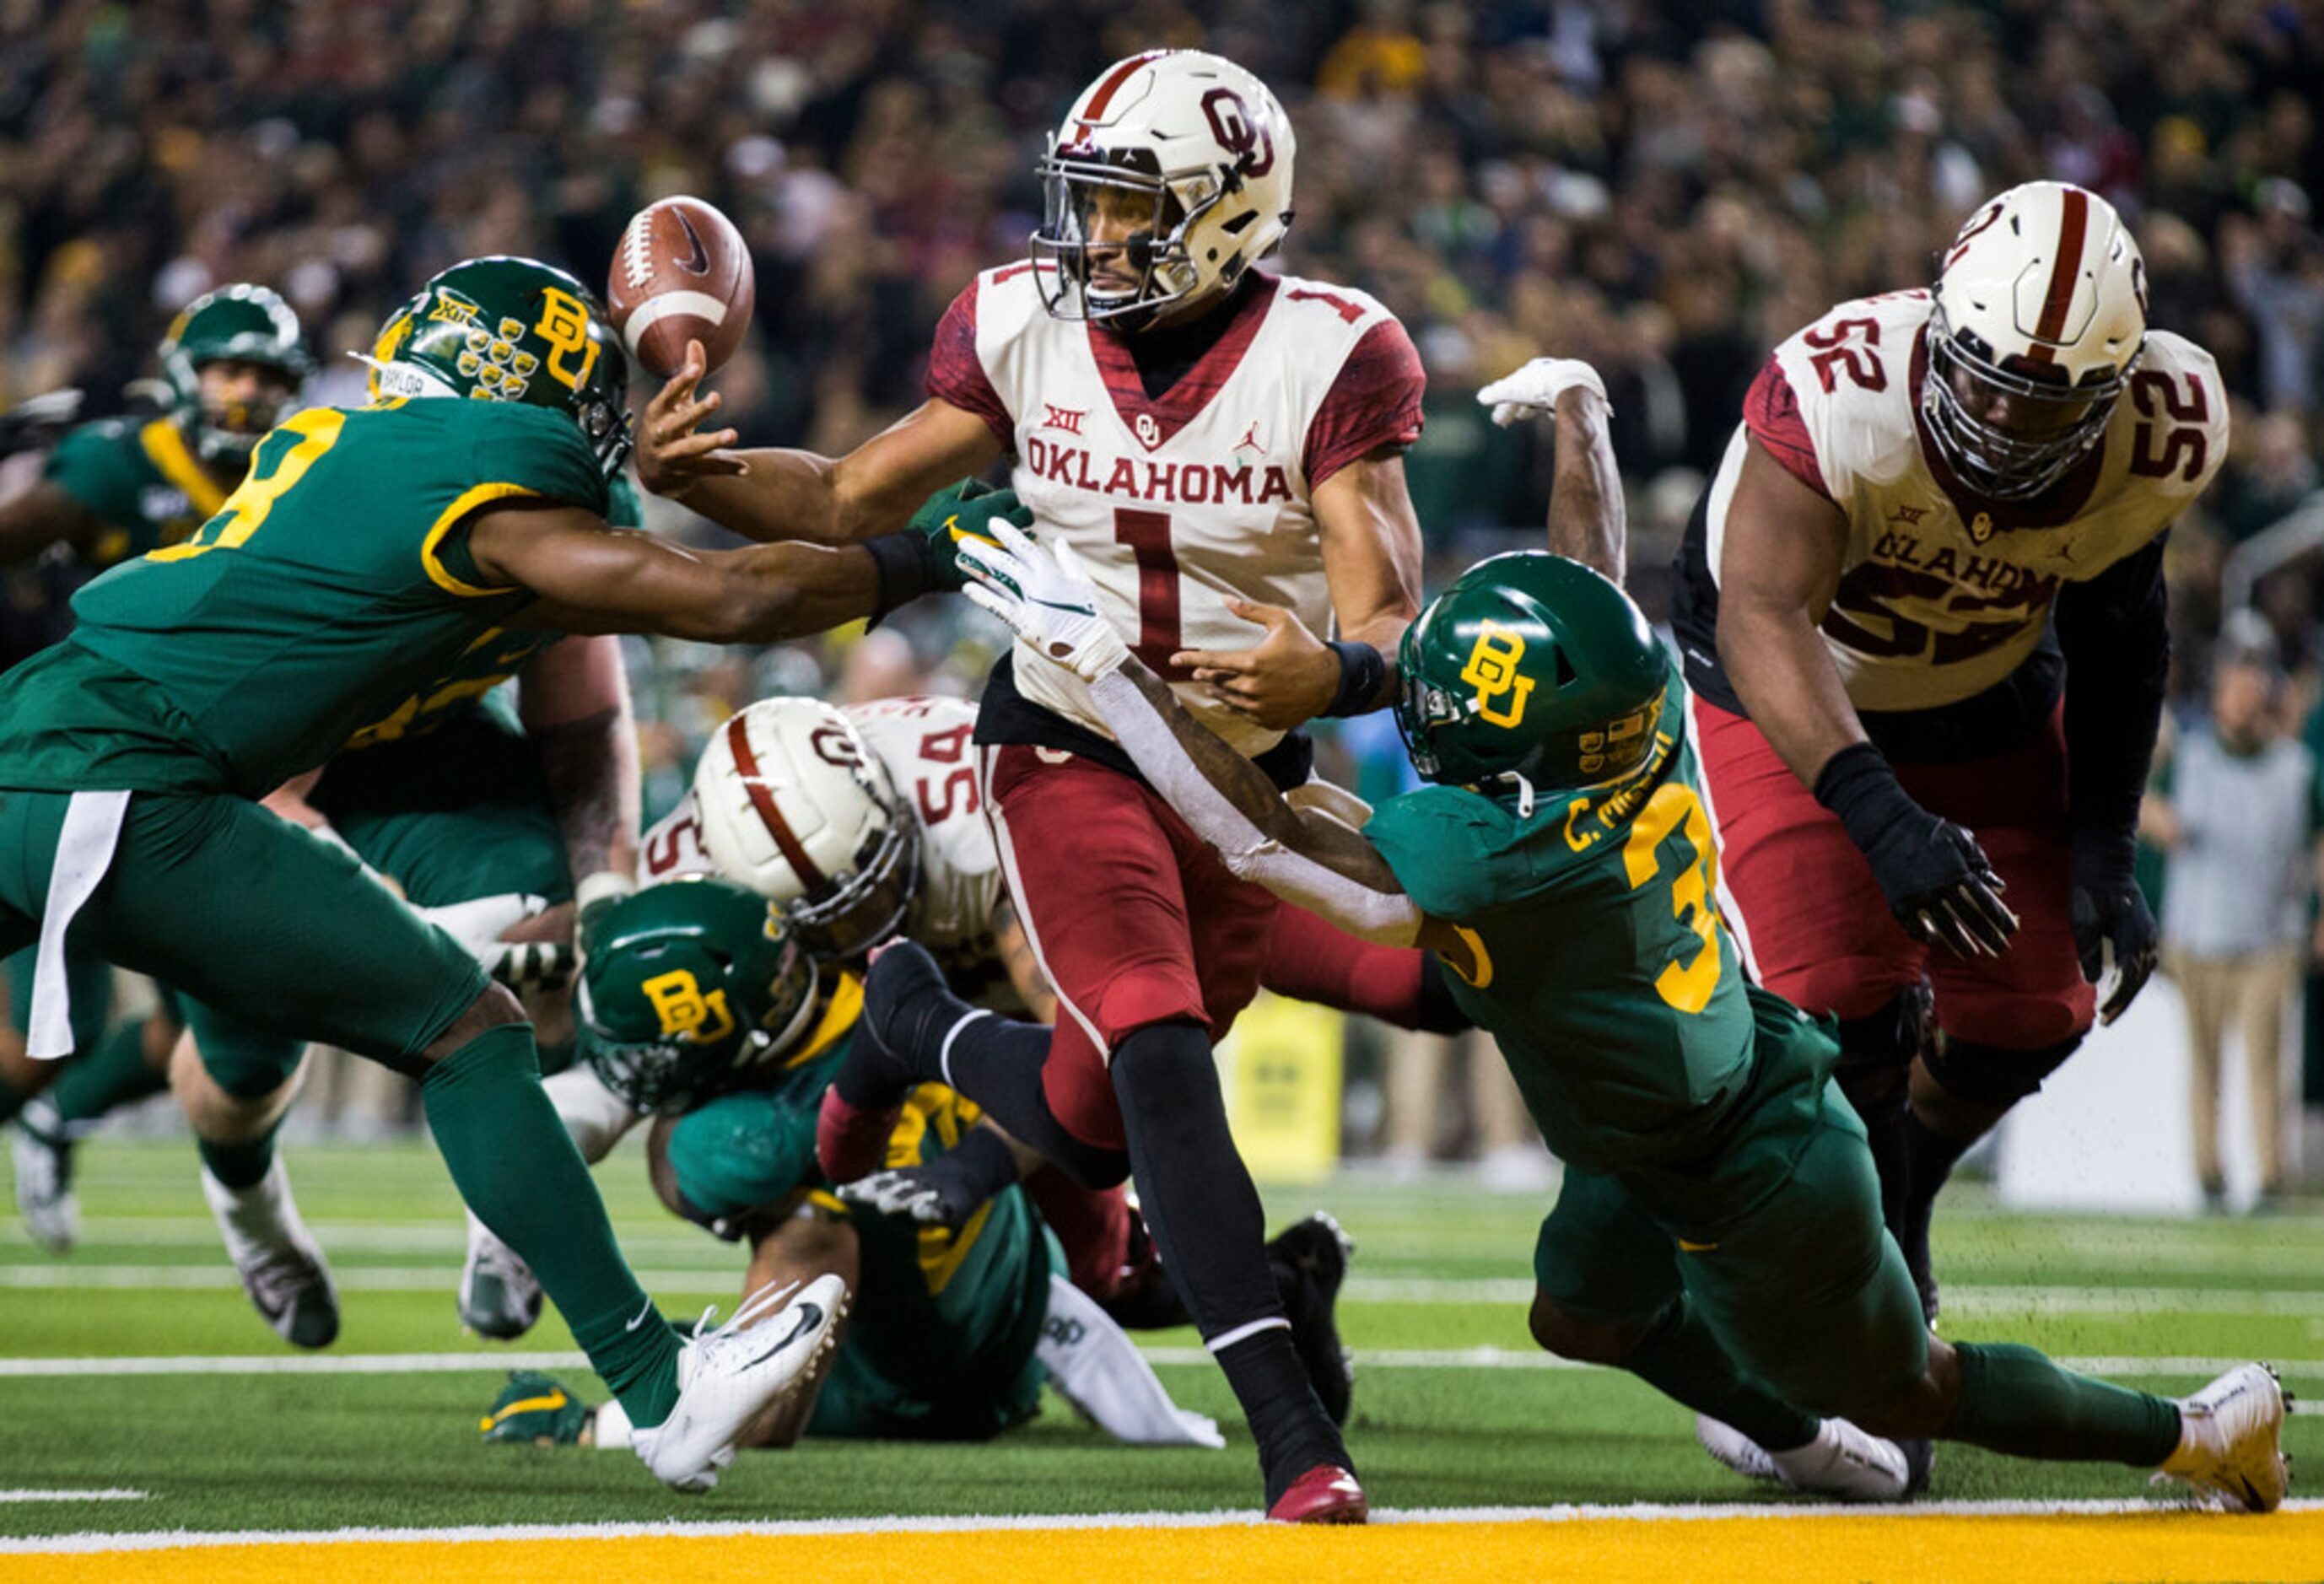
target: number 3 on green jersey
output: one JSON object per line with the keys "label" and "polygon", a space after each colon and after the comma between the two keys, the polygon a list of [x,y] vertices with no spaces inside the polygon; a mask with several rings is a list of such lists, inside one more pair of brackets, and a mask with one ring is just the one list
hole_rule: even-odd
{"label": "number 3 on green jersey", "polygon": [[149,552],[148,559],[159,561],[184,560],[218,548],[236,548],[247,541],[263,523],[278,499],[298,483],[316,460],[337,442],[347,414],[336,409],[316,409],[296,415],[269,433],[257,447],[249,474],[216,515],[182,543]]}
{"label": "number 3 on green jersey", "polygon": [[1694,789],[1674,779],[1661,785],[1635,819],[1624,844],[1623,858],[1631,889],[1640,889],[1661,875],[1662,852],[1667,839],[1677,833],[1694,854],[1671,879],[1674,916],[1702,943],[1700,950],[1687,962],[1683,952],[1665,967],[1654,983],[1663,1001],[1689,1015],[1702,1012],[1709,1003],[1721,972],[1718,915],[1712,898],[1717,878],[1717,852],[1709,821]]}

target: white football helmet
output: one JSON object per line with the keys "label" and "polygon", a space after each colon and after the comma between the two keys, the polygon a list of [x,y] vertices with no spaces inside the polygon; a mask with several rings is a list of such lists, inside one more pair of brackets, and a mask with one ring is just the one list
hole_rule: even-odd
{"label": "white football helmet", "polygon": [[2058,181],[2035,181],[2003,192],[1972,216],[1944,255],[1927,330],[1928,370],[1921,403],[1929,428],[1947,464],[1967,485],[1993,499],[2022,499],[2040,494],[2064,475],[2098,443],[2128,375],[2140,359],[2146,325],[2146,291],[2142,255],[2112,207],[2092,192]]}
{"label": "white football helmet", "polygon": [[1135,331],[1169,306],[1194,301],[1232,286],[1250,265],[1277,247],[1292,217],[1293,132],[1278,100],[1254,75],[1217,55],[1194,51],[1154,51],[1120,60],[1102,73],[1076,98],[1038,167],[1046,195],[1043,223],[1029,242],[1045,304],[1055,318],[1106,321]]}
{"label": "white football helmet", "polygon": [[777,903],[810,953],[827,960],[853,959],[898,931],[918,880],[918,826],[898,797],[888,772],[844,714],[830,705],[804,697],[778,697],[754,703],[723,723],[698,761],[693,780],[705,847],[722,876]]}

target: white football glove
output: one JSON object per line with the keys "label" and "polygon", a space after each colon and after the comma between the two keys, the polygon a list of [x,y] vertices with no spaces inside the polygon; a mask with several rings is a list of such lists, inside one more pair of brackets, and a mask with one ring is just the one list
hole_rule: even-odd
{"label": "white football glove", "polygon": [[1477,394],[1480,403],[1490,409],[1493,423],[1504,428],[1552,412],[1558,395],[1577,385],[1595,392],[1604,401],[1608,396],[1599,372],[1587,362],[1576,359],[1542,357],[1534,359],[1517,371],[1486,386]]}
{"label": "white football glove", "polygon": [[1109,621],[1098,612],[1096,587],[1082,574],[1069,545],[1059,544],[1055,556],[1005,520],[996,518],[989,524],[998,546],[971,538],[960,541],[955,554],[973,579],[963,592],[1014,630],[1020,639],[1048,659],[1091,682],[1119,668],[1129,658],[1128,649]]}

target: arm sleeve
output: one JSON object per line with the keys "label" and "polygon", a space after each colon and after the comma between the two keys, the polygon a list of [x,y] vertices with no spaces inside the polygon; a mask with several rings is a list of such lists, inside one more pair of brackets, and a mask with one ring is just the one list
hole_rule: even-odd
{"label": "arm sleeve", "polygon": [[2069,815],[2077,851],[2110,854],[2127,866],[2135,846],[2138,806],[2144,787],[2165,694],[2170,652],[2163,553],[2167,532],[2089,581],[2061,588],[2056,608],[2057,632],[2067,664],[2064,726],[2068,756]]}
{"label": "arm sleeve", "polygon": [[1778,358],[1771,356],[1746,393],[1743,416],[1748,431],[1767,455],[1792,475],[1826,499],[1831,498],[1812,438],[1806,425],[1795,391]]}
{"label": "arm sleeve", "polygon": [[1213,784],[1181,745],[1168,723],[1130,679],[1114,670],[1091,685],[1091,696],[1142,775],[1204,841],[1214,848],[1230,871],[1322,916],[1351,934],[1379,944],[1409,947],[1418,939],[1424,915],[1401,889],[1384,891],[1284,844],[1261,830]]}
{"label": "arm sleeve", "polygon": [[1304,452],[1304,466],[1311,490],[1355,460],[1383,447],[1409,446],[1418,438],[1423,426],[1422,405],[1426,379],[1416,350],[1401,324],[1388,318],[1367,330],[1342,367],[1310,424]]}
{"label": "arm sleeve", "polygon": [[973,279],[948,307],[935,333],[926,384],[927,393],[982,419],[1005,453],[1014,453],[1017,446],[1013,418],[991,382],[977,352],[976,319],[977,283]]}

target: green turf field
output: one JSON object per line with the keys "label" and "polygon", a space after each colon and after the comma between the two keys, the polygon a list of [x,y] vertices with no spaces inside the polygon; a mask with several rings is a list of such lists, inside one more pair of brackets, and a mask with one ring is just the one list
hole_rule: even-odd
{"label": "green turf field", "polygon": [[[498,1384],[496,1366],[423,1356],[569,1351],[571,1340],[552,1317],[515,1349],[497,1349],[458,1331],[450,1296],[463,1240],[457,1203],[437,1157],[421,1145],[293,1148],[287,1154],[305,1213],[329,1251],[342,1288],[346,1329],[327,1354],[293,1357],[252,1313],[216,1241],[184,1144],[97,1141],[82,1151],[83,1245],[67,1260],[46,1257],[10,1219],[0,1231],[0,1535],[153,1529],[285,1529],[691,1518],[735,1520],[906,1514],[1249,1509],[1259,1495],[1255,1466],[1222,1381],[1184,1331],[1147,1336],[1172,1392],[1230,1426],[1227,1451],[1121,1450],[1084,1426],[1054,1397],[1039,1423],[983,1448],[830,1443],[743,1457],[712,1497],[680,1498],[654,1486],[629,1454],[482,1445],[475,1428]],[[1587,1502],[1766,1500],[1770,1492],[1715,1469],[1692,1444],[1690,1416],[1619,1375],[1548,1366],[1523,1329],[1534,1228],[1547,1201],[1483,1193],[1451,1177],[1402,1184],[1352,1174],[1313,1187],[1268,1191],[1276,1225],[1321,1204],[1339,1215],[1360,1244],[1342,1317],[1360,1365],[1351,1445],[1376,1505],[1400,1508]],[[1939,1223],[1949,1335],[2031,1342],[2126,1382],[2182,1392],[2236,1358],[2277,1361],[2295,1391],[2324,1394],[2324,1214],[2227,1222],[2004,1216],[1969,1186]],[[672,1314],[733,1302],[741,1256],[652,1204],[637,1152],[625,1147],[599,1172],[633,1262]],[[1946,1497],[2137,1497],[2145,1477],[2125,1469],[2042,1467],[1943,1448],[1934,1493]],[[2287,1427],[2287,1449],[2324,1464],[2324,1424],[2304,1416]],[[19,1498],[31,1489],[143,1491],[143,1498],[71,1503]],[[593,1399],[603,1391],[582,1369],[558,1374]]]}

